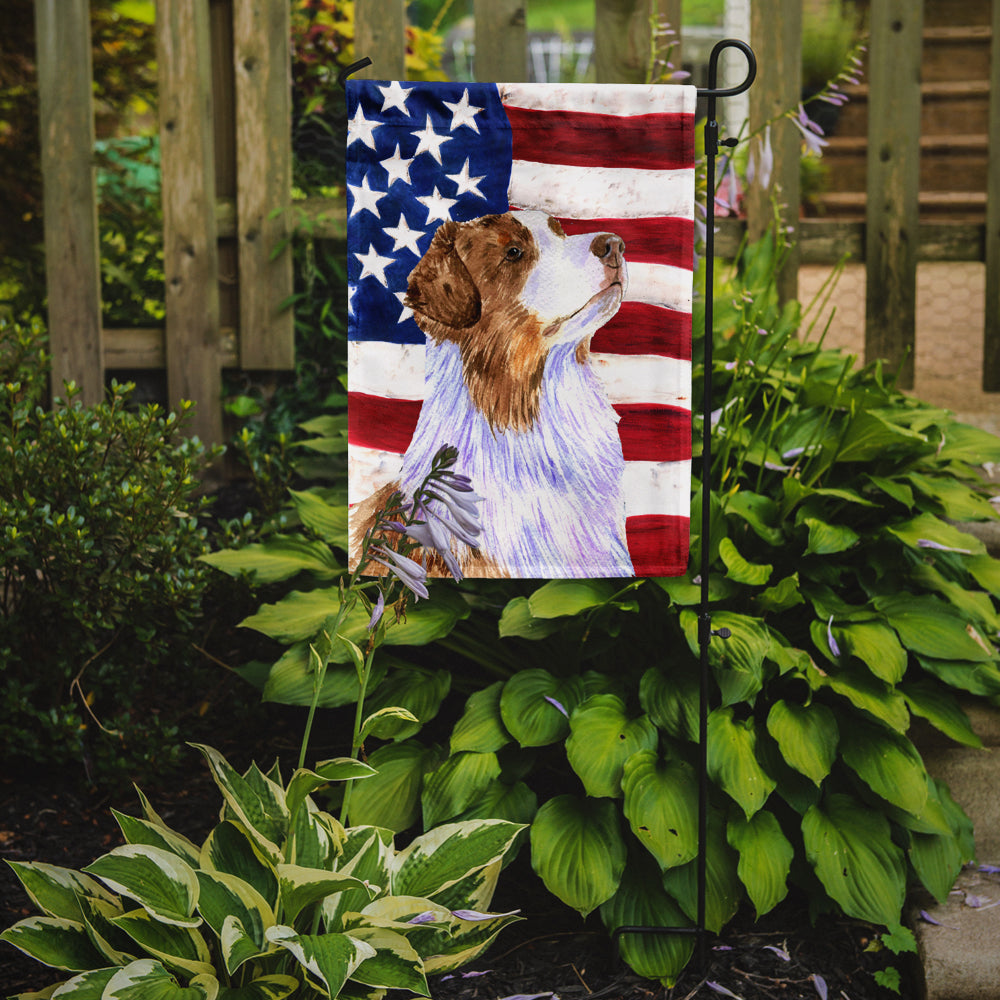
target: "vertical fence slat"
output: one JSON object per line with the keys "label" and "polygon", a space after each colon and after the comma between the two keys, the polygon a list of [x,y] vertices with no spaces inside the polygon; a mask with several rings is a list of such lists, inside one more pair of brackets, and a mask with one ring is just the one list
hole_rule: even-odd
{"label": "vertical fence slat", "polygon": [[987,195],[986,236],[985,256],[986,262],[986,289],[983,370],[983,390],[991,392],[1000,391],[1000,0],[993,0],[992,19],[991,68]]}
{"label": "vertical fence slat", "polygon": [[222,440],[219,340],[218,252],[216,219],[209,16],[207,0],[158,0],[156,29],[159,85],[161,154],[164,227],[164,265],[166,280],[166,342],[168,395],[171,405],[185,398],[198,402],[192,429],[204,441],[216,443]]}
{"label": "vertical fence slat", "polygon": [[91,40],[88,0],[35,0],[42,165],[44,184],[44,220],[50,350],[52,355],[52,394],[61,395],[64,381],[74,380],[80,388],[83,403],[94,404],[103,398],[103,353],[101,339],[100,273],[94,159]]}
{"label": "vertical fence slat", "polygon": [[475,40],[476,49],[474,72],[477,81],[521,82],[527,79],[527,44],[525,0],[474,0]]}
{"label": "vertical fence slat", "polygon": [[597,83],[643,83],[647,80],[649,56],[649,32],[650,0],[595,0],[594,62]]}
{"label": "vertical fence slat", "polygon": [[[292,310],[280,306],[294,290],[288,212],[291,199],[290,72],[290,9],[287,0],[256,0],[234,4],[234,60],[236,88],[237,208],[240,290],[239,346],[241,366],[246,369],[290,369],[294,367],[294,327]],[[283,242],[286,246],[275,256],[275,249]]]}
{"label": "vertical fence slat", "polygon": [[366,56],[372,59],[372,65],[354,75],[359,78],[401,80],[406,79],[405,58],[406,0],[364,0],[355,4],[355,58],[360,59]]}
{"label": "vertical fence slat", "polygon": [[[801,62],[802,6],[799,0],[761,0],[751,6],[751,40],[761,72],[749,92],[750,128],[755,131],[768,121],[797,106],[801,97]],[[793,245],[777,278],[778,293],[781,301],[797,298],[798,270],[800,261],[799,230],[801,136],[793,124],[786,120],[777,120],[772,127],[772,141],[774,164],[769,186],[765,189],[756,181],[747,194],[748,231],[752,240],[762,236],[774,218],[772,203],[775,199],[781,207],[781,225],[793,228]],[[740,122],[730,123],[730,132],[735,134]]]}
{"label": "vertical fence slat", "polygon": [[870,15],[868,152],[867,161],[866,262],[867,278],[865,360],[886,359],[894,370],[900,366],[900,388],[912,388],[915,368],[916,278],[919,213],[919,180],[923,3],[912,0],[872,0]]}

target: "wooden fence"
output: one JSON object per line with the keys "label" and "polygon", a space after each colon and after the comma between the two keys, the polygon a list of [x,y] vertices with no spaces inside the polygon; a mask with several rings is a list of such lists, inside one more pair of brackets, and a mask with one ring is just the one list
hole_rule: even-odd
{"label": "wooden fence", "polygon": [[[104,330],[101,326],[87,0],[36,0],[53,384],[73,378],[88,402],[100,398],[108,369],[166,369],[169,400],[188,398],[199,403],[196,431],[205,441],[222,441],[221,369],[280,370],[293,366],[293,316],[281,306],[292,290],[291,254],[276,251],[290,236],[291,172],[289,40],[289,0],[157,0],[157,16],[166,283],[166,329]],[[1000,392],[1000,60],[1000,0],[993,0],[987,211],[985,223],[919,222],[917,165],[920,153],[920,55],[923,3],[916,0],[871,0],[867,212],[864,222],[785,218],[797,232],[796,246],[781,279],[784,296],[795,295],[799,263],[835,262],[848,252],[867,269],[866,355],[897,363],[910,351],[903,384],[912,384],[917,261],[985,261],[987,273],[983,388]],[[751,33],[760,71],[750,94],[751,128],[799,102],[802,0],[753,0]],[[673,25],[681,24],[682,0],[596,0],[594,61],[599,82],[642,82],[648,70],[650,6]],[[531,0],[475,0],[476,76],[482,80],[524,80],[527,76],[525,6]],[[745,228],[758,235],[772,218],[771,198],[796,207],[799,202],[799,135],[790,123],[774,132],[775,169],[768,189],[748,192],[746,222],[725,219],[716,245],[720,254],[732,253]],[[356,52],[374,60],[367,76],[405,79],[405,0],[356,0]],[[345,203],[316,201],[301,206],[314,236],[343,239]]]}

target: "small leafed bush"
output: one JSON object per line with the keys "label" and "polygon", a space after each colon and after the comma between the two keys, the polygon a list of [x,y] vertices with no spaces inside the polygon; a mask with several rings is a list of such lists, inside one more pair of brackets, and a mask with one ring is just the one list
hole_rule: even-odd
{"label": "small leafed bush", "polygon": [[[46,368],[39,324],[0,324],[0,737],[5,758],[61,764],[83,758],[92,769],[119,768],[145,754],[175,753],[176,731],[154,711],[157,682],[165,683],[192,660],[184,636],[190,636],[198,620],[207,573],[197,559],[207,548],[205,531],[197,521],[203,504],[193,498],[208,455],[204,446],[185,433],[187,406],[167,415],[158,406],[130,407],[130,385],[113,385],[104,403],[85,407],[72,384],[52,408],[43,408]],[[141,719],[133,702],[141,691],[145,697]]]}
{"label": "small leafed bush", "polygon": [[127,841],[79,872],[42,863],[13,862],[11,866],[42,915],[24,919],[2,933],[1,938],[52,968],[75,974],[59,987],[58,996],[118,1000],[158,997],[191,1000],[281,1000],[286,997],[379,998],[390,988],[428,997],[427,974],[451,971],[477,957],[517,914],[487,912],[502,863],[522,827],[499,820],[445,825],[397,850],[390,831],[370,826],[346,828],[316,805],[310,795],[333,781],[370,779],[372,768],[352,758],[339,758],[296,770],[285,786],[276,767],[265,774],[255,765],[240,775],[217,751],[201,746],[225,803],[219,822],[200,846],[166,826],[142,794],[143,819],[114,813]]}

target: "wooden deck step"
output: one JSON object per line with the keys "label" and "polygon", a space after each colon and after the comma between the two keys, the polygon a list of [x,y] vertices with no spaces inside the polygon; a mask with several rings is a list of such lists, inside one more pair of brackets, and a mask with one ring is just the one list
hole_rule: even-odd
{"label": "wooden deck step", "polygon": [[[955,221],[982,222],[985,216],[986,202],[986,192],[921,191],[919,195],[919,209],[921,219],[931,220],[944,219]],[[867,196],[863,191],[834,191],[818,196],[816,200],[826,217],[862,220],[866,217]]]}
{"label": "wooden deck step", "polygon": [[[988,121],[990,86],[988,80],[941,80],[922,83],[921,135],[946,135],[953,132],[958,125],[964,133],[988,132]],[[850,101],[843,107],[837,129],[837,135],[866,135],[867,130],[869,87],[867,82],[845,89]]]}

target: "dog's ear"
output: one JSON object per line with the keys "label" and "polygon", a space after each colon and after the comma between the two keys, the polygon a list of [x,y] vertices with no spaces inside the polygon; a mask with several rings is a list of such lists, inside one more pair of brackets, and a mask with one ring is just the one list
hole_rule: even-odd
{"label": "dog's ear", "polygon": [[474,325],[481,317],[481,298],[477,287],[455,248],[455,240],[460,228],[458,223],[449,220],[438,229],[427,251],[410,274],[405,304],[419,314],[451,328],[460,329]]}

